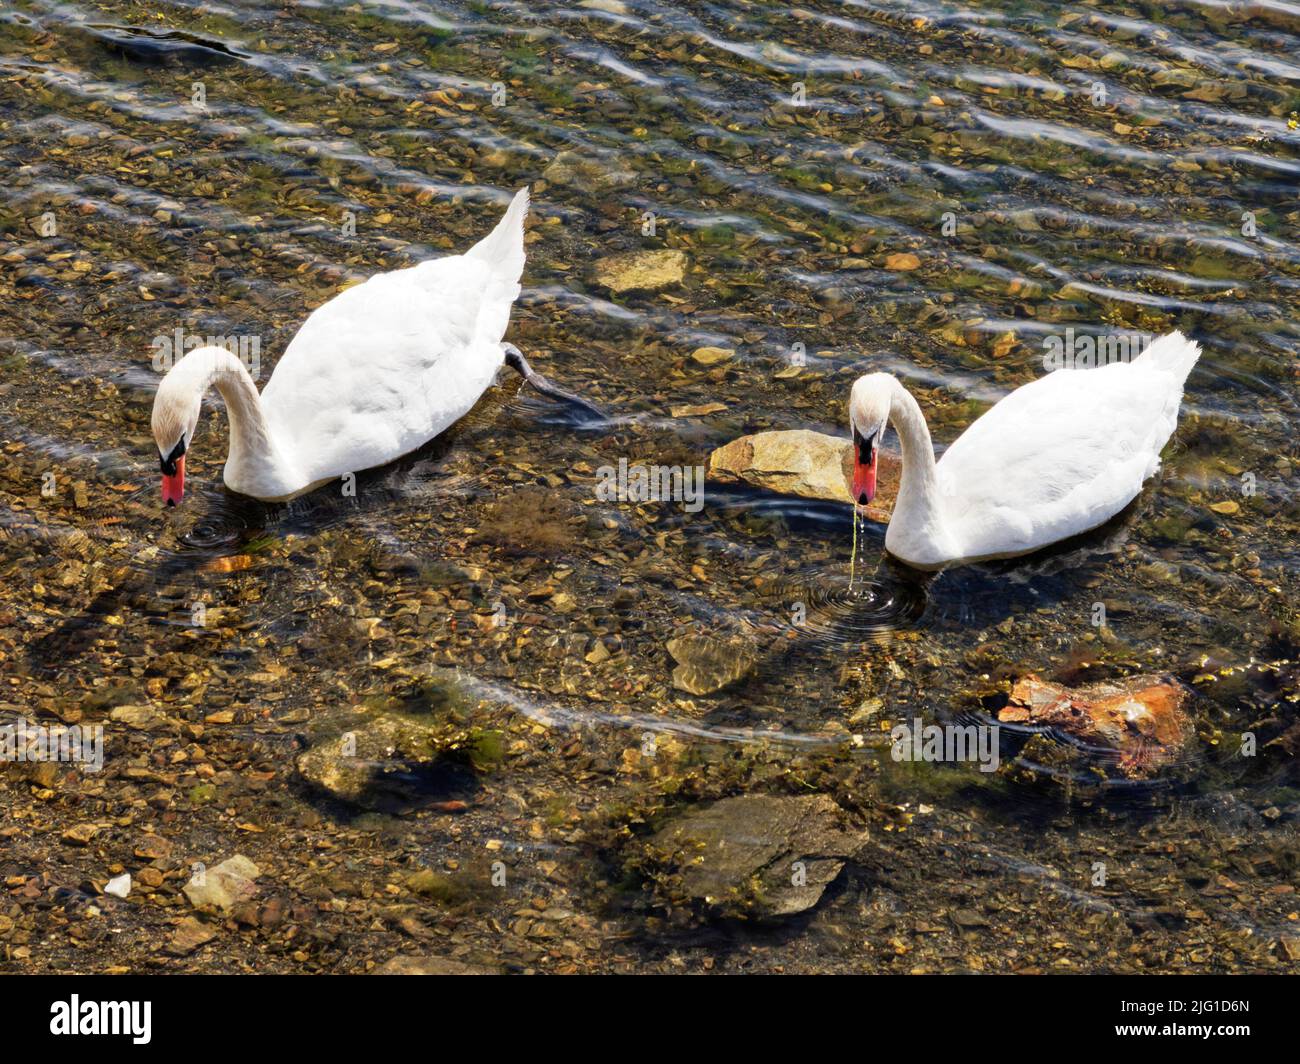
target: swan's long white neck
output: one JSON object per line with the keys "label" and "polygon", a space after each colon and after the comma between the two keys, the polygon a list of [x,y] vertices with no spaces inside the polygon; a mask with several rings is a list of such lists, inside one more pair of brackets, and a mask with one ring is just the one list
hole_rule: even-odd
{"label": "swan's long white neck", "polygon": [[946,543],[947,535],[943,505],[932,441],[924,415],[914,397],[896,380],[890,377],[891,391],[889,419],[899,436],[902,458],[899,490],[890,520],[890,538],[900,545],[905,544],[914,549],[922,545],[937,546]]}
{"label": "swan's long white neck", "polygon": [[255,480],[279,480],[292,475],[265,415],[255,383],[242,362],[225,348],[205,347],[190,352],[171,369],[163,385],[170,400],[179,404],[197,404],[209,388],[215,387],[225,402],[229,424],[229,447],[226,476],[227,483]]}

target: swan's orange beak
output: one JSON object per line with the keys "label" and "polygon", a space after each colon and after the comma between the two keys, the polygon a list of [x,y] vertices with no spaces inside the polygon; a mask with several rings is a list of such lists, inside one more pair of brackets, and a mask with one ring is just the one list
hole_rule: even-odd
{"label": "swan's orange beak", "polygon": [[181,455],[174,460],[175,472],[170,474],[164,473],[162,477],[162,497],[167,506],[179,505],[183,497],[184,483],[185,455]]}
{"label": "swan's orange beak", "polygon": [[876,493],[878,452],[875,446],[875,436],[870,440],[865,440],[854,430],[854,469],[852,491],[854,502],[860,505],[866,505],[874,499]]}

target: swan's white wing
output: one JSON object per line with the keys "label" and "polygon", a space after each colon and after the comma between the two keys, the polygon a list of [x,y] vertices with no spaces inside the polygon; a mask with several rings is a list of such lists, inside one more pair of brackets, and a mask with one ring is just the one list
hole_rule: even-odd
{"label": "swan's white wing", "polygon": [[[464,255],[435,259],[408,269],[380,274],[338,295],[312,313],[288,346],[260,397],[276,452],[293,475],[281,477],[303,487],[347,473],[382,465],[418,448],[470,411],[503,363],[501,344],[524,266],[524,226],[530,201],[527,188],[519,191],[493,230]],[[234,450],[227,464],[227,483],[240,484],[250,479]]]}
{"label": "swan's white wing", "polygon": [[[434,260],[409,269],[378,275],[345,291],[312,313],[289,345],[262,394],[263,405],[277,441],[292,448],[299,465],[316,481],[383,464],[415,449],[463,416],[479,398],[502,364],[499,334],[490,340],[479,331],[485,300],[494,285],[490,263],[459,256]],[[496,314],[503,329],[511,305],[505,301],[504,314]]]}
{"label": "swan's white wing", "polygon": [[1140,492],[1143,481],[1158,469],[1160,452],[1175,428],[1184,379],[1198,352],[1179,337],[1178,342],[1191,350],[1189,358],[1169,366],[1155,347],[1140,359],[1091,369],[1059,370],[1012,392],[981,417],[948,449],[939,462],[938,473],[946,520],[967,557],[1031,550],[1098,526],[1119,511]]}

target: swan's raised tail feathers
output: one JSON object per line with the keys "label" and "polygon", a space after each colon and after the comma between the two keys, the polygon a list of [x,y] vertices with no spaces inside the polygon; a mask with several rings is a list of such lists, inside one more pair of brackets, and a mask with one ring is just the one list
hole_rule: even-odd
{"label": "swan's raised tail feathers", "polygon": [[1200,356],[1200,348],[1198,344],[1185,338],[1181,332],[1175,331],[1159,338],[1153,342],[1144,350],[1136,361],[1143,362],[1176,377],[1181,386]]}
{"label": "swan's raised tail feathers", "polygon": [[524,240],[524,225],[529,209],[529,189],[525,186],[516,193],[509,207],[492,232],[485,237],[466,253],[465,257],[489,263],[496,279],[512,284],[517,283],[522,275],[525,261]]}

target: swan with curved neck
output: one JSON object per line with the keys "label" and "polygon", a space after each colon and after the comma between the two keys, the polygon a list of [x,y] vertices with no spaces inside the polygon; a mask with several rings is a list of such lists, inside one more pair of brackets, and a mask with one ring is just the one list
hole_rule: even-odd
{"label": "swan with curved neck", "polygon": [[241,360],[223,347],[207,346],[188,352],[165,376],[156,393],[151,426],[159,447],[163,478],[163,500],[169,505],[179,504],[183,495],[185,458],[197,428],[203,395],[215,387],[225,403],[229,425],[229,448],[225,472],[226,483],[235,491],[263,499],[286,498],[305,488],[304,476],[294,463],[293,456],[280,447],[266,417],[254,380]]}
{"label": "swan with curved neck", "polygon": [[577,404],[599,417],[599,411],[535,373],[516,347],[502,342],[524,265],[524,227],[529,201],[527,188],[520,190],[493,231],[463,255],[435,259],[401,270],[378,274],[346,290],[313,311],[290,343],[261,394],[244,363],[222,347],[202,347],[189,352],[170,369],[156,391],[151,424],[160,457],[163,499],[169,505],[179,504],[183,495],[186,458],[198,424],[203,396],[214,387],[224,399],[231,434],[223,479],[231,490],[267,501],[285,500],[345,475],[387,464],[419,448],[468,413],[507,362],[544,394]]}
{"label": "swan with curved neck", "polygon": [[1159,467],[1160,453],[1176,427],[1184,381],[1199,356],[1199,347],[1176,332],[1156,340],[1134,360],[1085,369],[1059,369],[1011,392],[977,420],[936,461],[928,427],[918,403],[896,378],[883,372],[866,375],[854,382],[848,407],[854,450],[853,499],[862,506],[875,497],[878,447],[889,424],[897,431],[902,451],[900,486],[886,534],[885,548],[905,563],[926,569],[1027,553],[1102,525],[1131,502]]}

